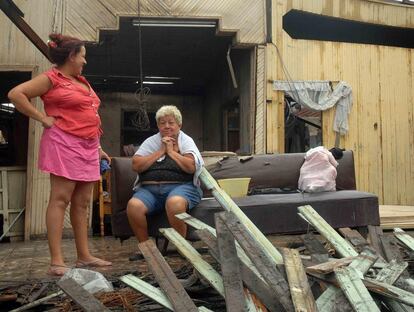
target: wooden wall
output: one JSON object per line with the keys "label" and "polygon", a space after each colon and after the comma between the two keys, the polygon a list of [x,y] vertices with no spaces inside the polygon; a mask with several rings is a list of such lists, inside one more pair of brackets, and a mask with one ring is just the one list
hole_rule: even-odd
{"label": "wooden wall", "polygon": [[[352,86],[354,100],[349,122],[350,133],[341,138],[340,146],[354,151],[358,189],[375,193],[379,196],[380,202],[384,204],[414,205],[414,141],[413,107],[414,93],[414,53],[412,49],[370,45],[292,39],[282,30],[282,16],[291,9],[296,9],[310,12],[360,21],[397,26],[414,27],[414,8],[409,6],[383,4],[378,1],[350,0],[272,0],[273,43],[267,46],[267,100],[267,152],[283,152],[284,139],[283,116],[283,95],[272,90],[271,81],[275,79],[286,80],[277,51],[276,46],[293,80],[324,80],[337,81],[344,80]],[[335,135],[332,129],[334,111],[323,112],[323,141],[325,146],[332,147],[335,142]]]}
{"label": "wooden wall", "polygon": [[[54,31],[76,36],[86,41],[98,41],[99,29],[118,29],[119,16],[137,16],[137,0],[92,0],[88,1],[76,0],[14,0],[15,4],[25,13],[24,19],[45,42],[48,38],[48,34]],[[141,0],[141,12],[143,16],[200,18],[219,19],[219,29],[218,34],[234,35],[234,43],[239,46],[251,46],[264,43],[266,34],[265,19],[265,1],[248,0],[244,1],[234,0],[223,1],[219,0],[173,0],[169,1],[159,0]],[[26,240],[32,236],[42,235],[46,232],[45,223],[45,212],[50,188],[48,175],[41,173],[37,168],[38,150],[42,128],[39,123],[30,121],[27,173],[26,210],[25,217],[26,226],[25,236]],[[1,44],[0,61],[0,70],[31,70],[34,76],[50,68],[50,63],[10,21],[4,14],[0,12],[0,40]],[[32,102],[38,109],[42,109],[42,102],[37,99]]]}
{"label": "wooden wall", "polygon": [[[45,212],[49,194],[49,180],[48,175],[41,173],[37,168],[37,163],[39,142],[42,131],[40,123],[31,120],[29,126],[29,139],[27,171],[27,179],[26,202],[25,220],[26,224],[25,238],[29,238],[31,234],[41,234],[45,233]],[[33,45],[3,13],[0,14],[0,39],[1,45],[0,52],[0,70],[4,71],[11,70],[31,71],[34,76],[46,70],[50,67],[50,63]],[[48,35],[52,30],[61,31],[63,9],[61,9],[63,3],[62,0],[51,1],[47,0],[28,1],[24,0],[14,0],[15,4],[24,12],[26,21],[45,42],[48,38]],[[42,109],[42,104],[39,98],[32,102],[38,109]]]}

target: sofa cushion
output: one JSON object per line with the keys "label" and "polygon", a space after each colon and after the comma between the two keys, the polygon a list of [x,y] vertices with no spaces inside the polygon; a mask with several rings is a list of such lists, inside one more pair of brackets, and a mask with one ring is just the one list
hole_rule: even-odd
{"label": "sofa cushion", "polygon": [[[379,225],[378,198],[374,194],[350,190],[348,191],[326,192],[309,194],[311,193],[253,195],[241,198],[235,198],[234,201],[241,209],[256,225],[264,234],[302,233],[308,231],[308,225],[298,214],[297,207],[308,204],[312,206],[333,228],[348,227],[357,227],[369,225]],[[196,218],[214,227],[214,213],[224,211],[217,201],[213,198],[204,198],[198,206],[191,210],[190,214]],[[158,227],[169,227],[165,214],[164,213],[151,217],[149,223],[149,232],[151,236],[158,235]],[[132,235],[132,231],[125,228],[126,213],[124,211],[113,216],[114,226],[123,224],[125,236]],[[187,238],[194,239],[197,238],[191,229]]]}

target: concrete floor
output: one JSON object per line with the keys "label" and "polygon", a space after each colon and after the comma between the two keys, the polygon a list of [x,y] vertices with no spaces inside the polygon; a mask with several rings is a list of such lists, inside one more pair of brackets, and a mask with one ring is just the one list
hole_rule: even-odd
{"label": "concrete floor", "polygon": [[[28,242],[0,243],[0,286],[6,286],[8,282],[11,284],[39,280],[52,279],[54,278],[46,274],[49,266],[50,260],[47,240],[35,240]],[[99,237],[91,237],[89,240],[90,249],[93,255],[112,261],[113,265],[107,268],[93,269],[102,273],[107,277],[118,276],[132,272],[137,271],[141,273],[147,272],[148,269],[144,260],[129,262],[129,257],[135,253],[138,249],[136,238],[131,238],[121,243],[113,237],[107,236],[103,238]],[[66,263],[69,266],[75,266],[76,254],[75,243],[73,239],[63,239],[62,246]],[[175,251],[175,247],[169,243],[169,250],[166,259],[170,266],[174,269],[179,269],[186,261]],[[300,241],[300,235],[291,235],[289,236],[281,236],[269,237],[271,241],[279,246],[286,246],[295,241]],[[194,248],[200,248],[204,245],[200,242],[193,242]]]}
{"label": "concrete floor", "polygon": [[[34,280],[50,279],[51,277],[46,274],[49,266],[50,260],[47,240],[37,240],[33,241],[27,242],[0,243],[0,282],[5,283],[10,282],[10,283]],[[116,275],[125,272],[137,270],[137,264],[142,261],[136,262],[129,261],[129,256],[138,250],[136,239],[131,239],[124,241],[122,245],[119,240],[110,237],[98,238],[90,238],[89,244],[92,254],[113,262],[113,267],[96,269],[105,275]],[[75,266],[76,254],[75,244],[73,239],[64,239],[62,243],[62,248],[64,252],[65,261],[68,266]]]}

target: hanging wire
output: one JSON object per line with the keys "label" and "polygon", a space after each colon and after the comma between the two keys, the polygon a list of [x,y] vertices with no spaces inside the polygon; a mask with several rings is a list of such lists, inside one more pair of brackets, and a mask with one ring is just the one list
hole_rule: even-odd
{"label": "hanging wire", "polygon": [[138,39],[139,61],[139,86],[135,93],[135,97],[138,103],[137,111],[131,119],[131,123],[139,130],[146,130],[150,128],[150,124],[148,116],[146,109],[146,103],[147,105],[146,97],[150,95],[150,90],[148,87],[144,87],[143,82],[143,73],[142,50],[142,44],[141,21],[141,11],[140,0],[138,0]]}

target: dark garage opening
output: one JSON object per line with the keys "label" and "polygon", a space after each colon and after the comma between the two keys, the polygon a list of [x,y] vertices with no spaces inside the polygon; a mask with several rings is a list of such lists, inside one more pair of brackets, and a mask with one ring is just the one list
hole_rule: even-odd
{"label": "dark garage opening", "polygon": [[[254,61],[254,49],[248,48],[241,49],[231,48],[230,55],[238,88],[234,88],[227,59],[227,52],[233,41],[233,36],[218,36],[214,22],[209,21],[210,26],[194,25],[190,27],[164,26],[154,23],[150,26],[141,26],[142,72],[144,87],[150,88],[150,93],[144,97],[144,103],[137,100],[141,98],[136,93],[140,86],[139,45],[139,27],[132,25],[137,22],[132,18],[121,18],[119,31],[101,31],[99,44],[87,45],[87,65],[84,73],[98,93],[102,101],[101,110],[104,134],[102,143],[107,151],[114,156],[121,155],[125,145],[133,144],[137,146],[147,137],[156,132],[156,125],[153,120],[147,130],[137,129],[131,119],[137,117],[136,113],[144,106],[151,120],[159,106],[171,104],[177,106],[183,114],[183,131],[192,136],[200,150],[232,151],[241,154],[251,153],[250,138],[250,121],[252,102],[254,98],[254,76],[252,72]],[[174,19],[174,24],[181,21]]]}

